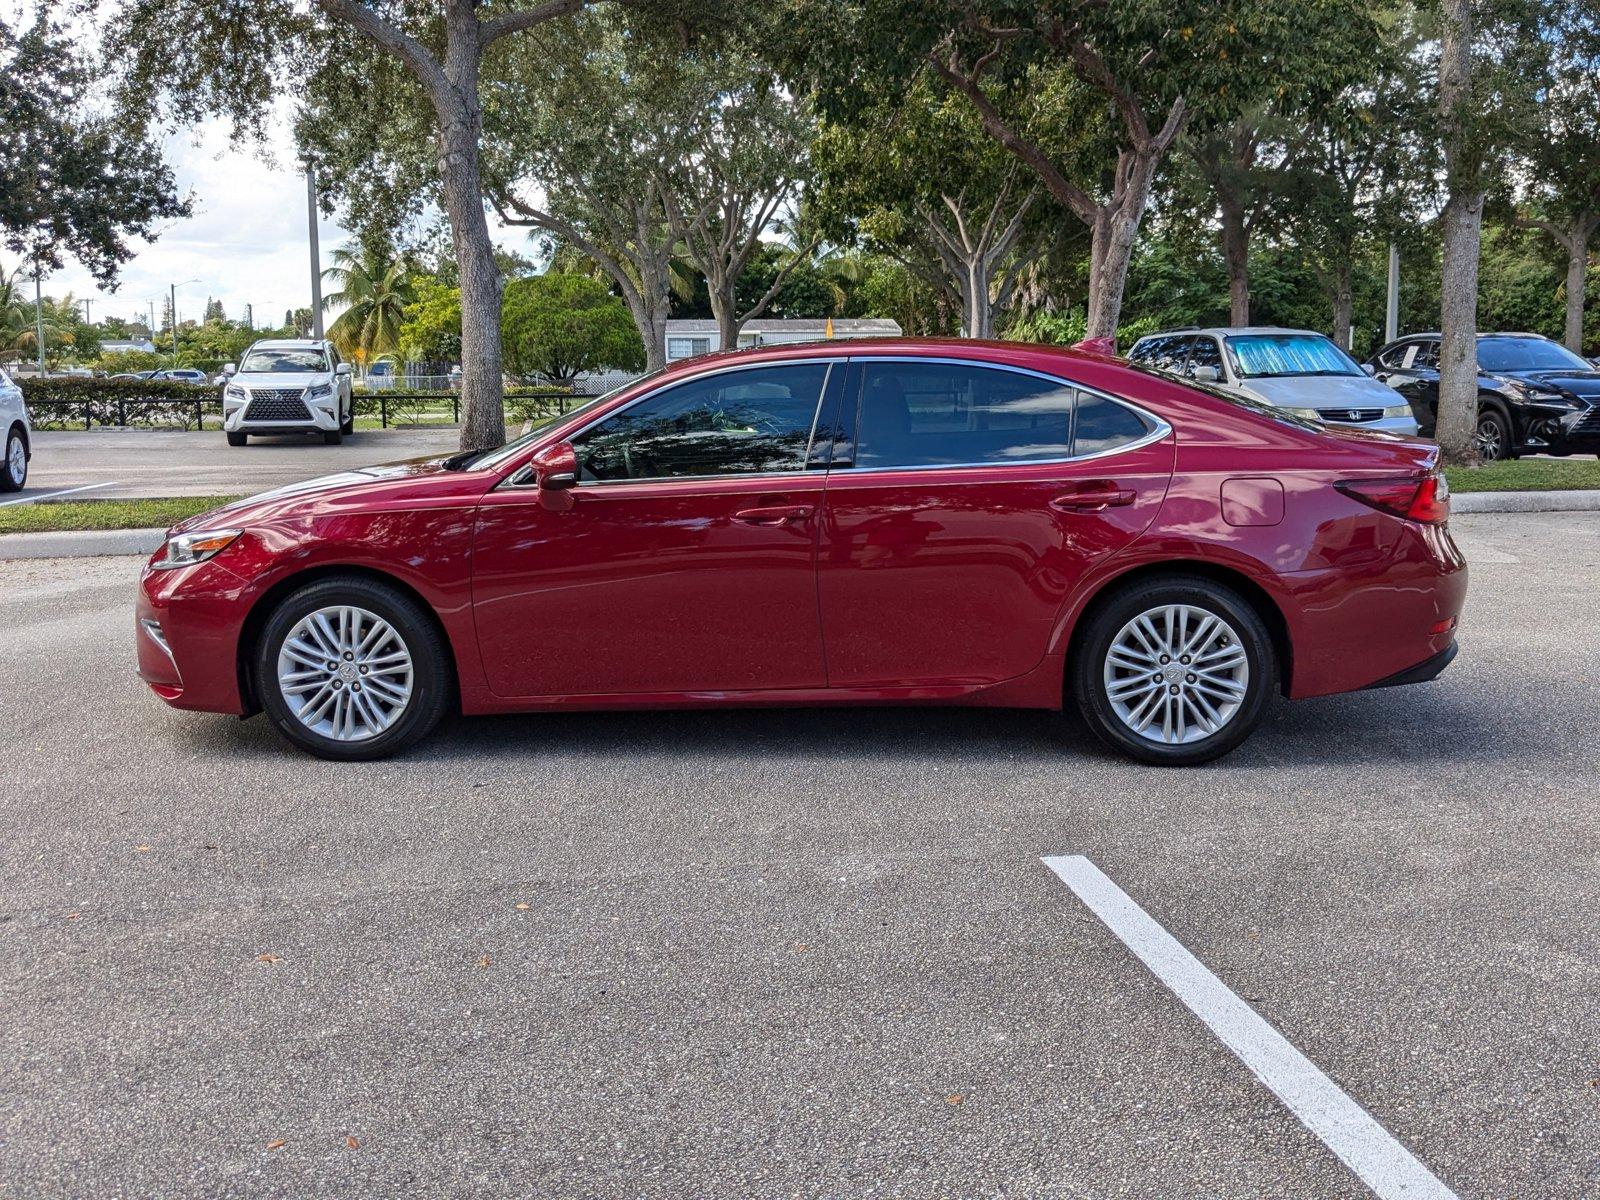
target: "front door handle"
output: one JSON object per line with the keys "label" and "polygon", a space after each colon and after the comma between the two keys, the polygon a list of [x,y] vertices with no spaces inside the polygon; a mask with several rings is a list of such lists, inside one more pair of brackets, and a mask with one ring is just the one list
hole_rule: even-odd
{"label": "front door handle", "polygon": [[1059,511],[1080,512],[1090,512],[1101,511],[1107,508],[1131,505],[1136,498],[1134,490],[1120,487],[1116,482],[1108,480],[1090,481],[1052,499],[1051,507]]}
{"label": "front door handle", "polygon": [[737,511],[733,515],[735,520],[745,523],[764,526],[780,526],[791,523],[802,523],[811,516],[813,509],[807,505],[779,505],[777,506],[760,506]]}

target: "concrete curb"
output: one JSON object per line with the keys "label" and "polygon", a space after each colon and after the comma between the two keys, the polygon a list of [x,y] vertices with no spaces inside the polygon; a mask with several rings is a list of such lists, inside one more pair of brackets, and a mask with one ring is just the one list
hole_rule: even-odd
{"label": "concrete curb", "polygon": [[0,560],[67,557],[136,555],[147,556],[163,544],[166,531],[162,527],[141,529],[8,534],[0,536]]}
{"label": "concrete curb", "polygon": [[1452,514],[1480,513],[1600,511],[1600,489],[1503,492],[1454,492],[1450,498]]}

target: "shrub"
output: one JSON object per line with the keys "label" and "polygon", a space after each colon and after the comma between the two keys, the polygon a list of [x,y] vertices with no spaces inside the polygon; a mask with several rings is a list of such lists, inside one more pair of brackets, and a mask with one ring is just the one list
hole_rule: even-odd
{"label": "shrub", "polygon": [[122,424],[163,426],[188,430],[196,427],[196,401],[203,413],[220,414],[220,392],[216,388],[165,381],[89,379],[68,377],[18,380],[33,423],[40,428],[81,427],[87,419],[90,425],[113,426]]}

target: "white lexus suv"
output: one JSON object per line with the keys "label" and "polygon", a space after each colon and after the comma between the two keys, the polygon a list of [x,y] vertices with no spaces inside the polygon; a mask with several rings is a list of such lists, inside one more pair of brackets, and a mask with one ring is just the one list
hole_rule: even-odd
{"label": "white lexus suv", "polygon": [[244,446],[250,434],[320,432],[325,443],[336,444],[353,429],[353,405],[350,364],[341,361],[335,347],[329,341],[272,339],[254,342],[239,365],[224,365],[223,423],[230,446]]}

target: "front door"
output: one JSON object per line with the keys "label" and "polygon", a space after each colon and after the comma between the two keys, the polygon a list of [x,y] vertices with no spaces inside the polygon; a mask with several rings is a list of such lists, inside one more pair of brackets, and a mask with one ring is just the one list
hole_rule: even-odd
{"label": "front door", "polygon": [[1173,465],[1173,442],[1157,422],[1113,400],[1036,374],[964,362],[862,358],[852,376],[860,382],[853,456],[847,443],[833,454],[819,556],[819,586],[830,687],[983,686],[1022,674],[1039,664],[1067,597],[1086,568],[1130,542],[1150,524],[1165,495]]}
{"label": "front door", "polygon": [[473,565],[475,618],[485,671],[494,693],[508,697],[612,695],[819,687],[825,684],[815,579],[815,555],[824,484],[822,470],[807,470],[812,431],[832,364],[816,360],[781,365],[726,368],[653,392],[574,437],[580,483],[563,493],[503,486],[486,496],[478,512]]}

